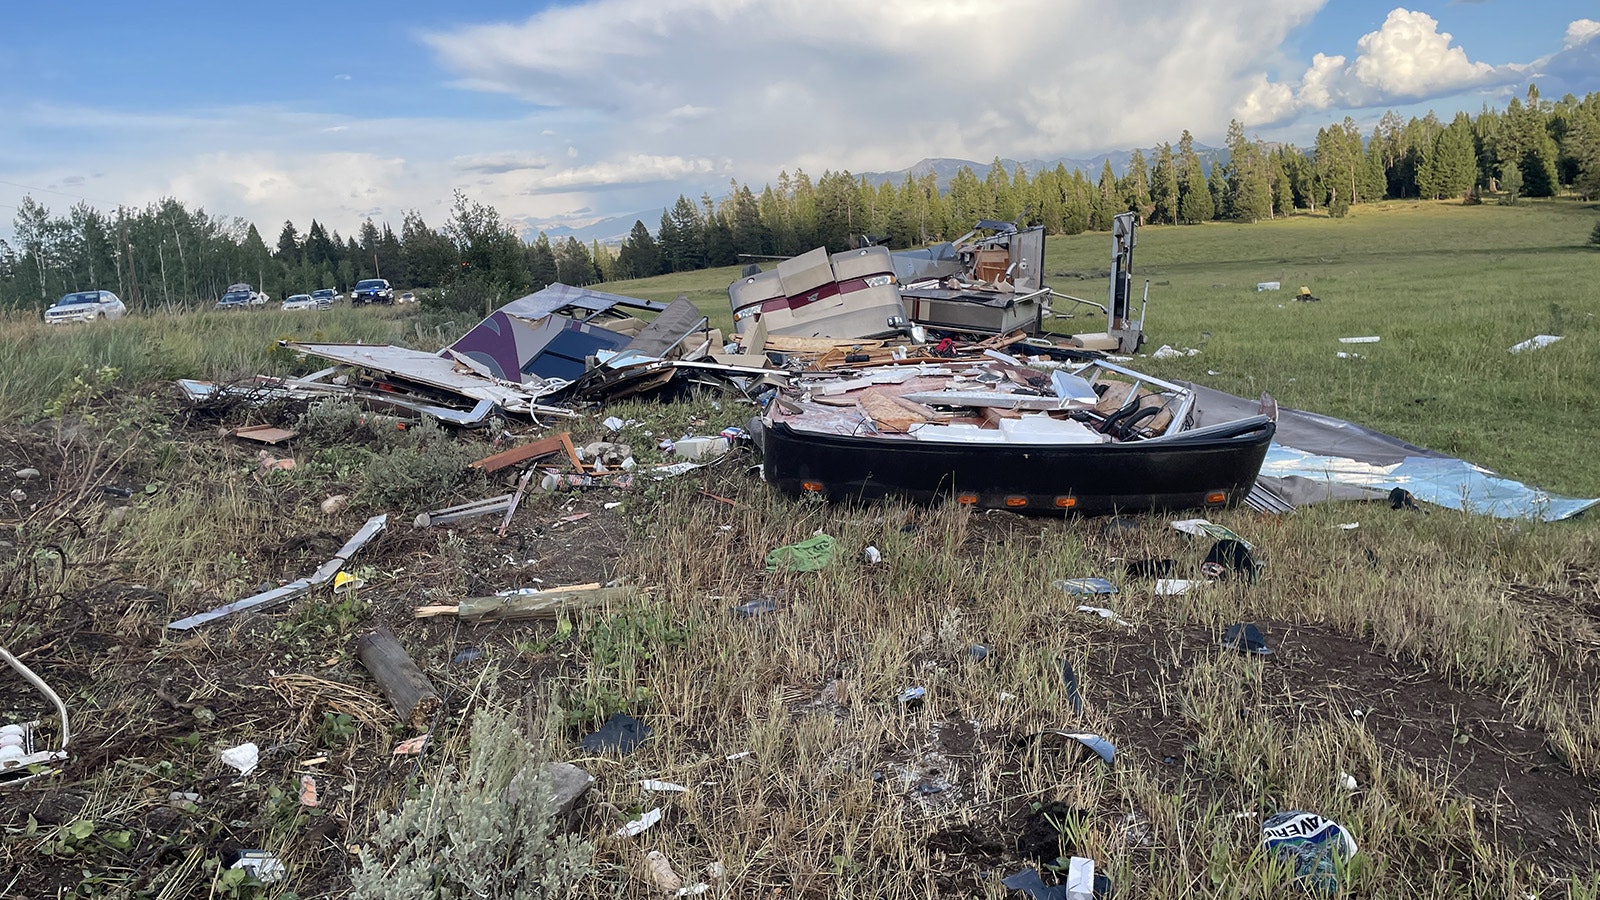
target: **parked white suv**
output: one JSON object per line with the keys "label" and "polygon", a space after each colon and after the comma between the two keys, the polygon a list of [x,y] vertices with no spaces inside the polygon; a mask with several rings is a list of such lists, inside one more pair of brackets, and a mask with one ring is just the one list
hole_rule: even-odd
{"label": "parked white suv", "polygon": [[115,320],[126,315],[126,306],[114,293],[102,290],[91,290],[66,294],[44,313],[44,321],[51,325],[93,321],[98,319]]}

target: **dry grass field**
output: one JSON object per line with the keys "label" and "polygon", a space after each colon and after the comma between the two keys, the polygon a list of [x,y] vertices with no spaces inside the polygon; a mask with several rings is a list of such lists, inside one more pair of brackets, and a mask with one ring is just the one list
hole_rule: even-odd
{"label": "dry grass field", "polygon": [[[190,409],[177,401],[169,379],[304,369],[272,349],[274,337],[440,344],[468,326],[395,311],[341,310],[314,316],[208,313],[51,332],[34,322],[6,323],[0,346],[0,643],[48,679],[72,712],[72,758],[61,772],[0,793],[0,897],[665,897],[644,871],[651,850],[715,897],[1016,897],[1000,880],[1065,856],[1092,857],[1119,897],[1275,898],[1299,895],[1291,869],[1261,850],[1261,822],[1281,810],[1314,810],[1343,824],[1361,847],[1336,873],[1342,896],[1380,898],[1600,898],[1600,534],[1592,518],[1545,524],[1379,504],[1328,504],[1273,517],[1242,508],[1209,516],[1252,542],[1263,571],[1163,597],[1128,562],[1169,558],[1178,577],[1196,572],[1212,542],[1170,528],[1183,514],[1058,519],[948,507],[837,506],[780,499],[759,481],[753,449],[669,481],[530,496],[502,538],[492,518],[413,530],[415,513],[507,491],[514,474],[468,471],[496,436],[397,423],[344,406]],[[1567,494],[1597,496],[1600,252],[1583,245],[1600,210],[1553,202],[1512,207],[1399,204],[1359,210],[1353,218],[1142,230],[1137,273],[1151,279],[1150,346],[1197,347],[1194,358],[1137,361],[1140,368],[1349,418]],[[662,460],[656,441],[744,424],[754,407],[729,395],[592,410],[572,422],[504,423],[520,440],[568,429],[579,443],[602,437],[606,415],[632,421],[621,434],[642,464]],[[388,626],[443,695],[422,756],[390,753],[410,736],[355,655],[358,636]],[[631,587],[630,600],[550,620],[499,623],[413,616],[414,609],[513,588],[614,581]],[[350,562],[366,583],[177,634],[164,623],[309,573],[377,512],[391,525]],[[1108,237],[1052,239],[1048,263],[1058,290],[1097,297]],[[582,766],[596,782],[570,817],[553,817],[522,770],[552,759]],[[255,447],[223,436],[224,428],[263,421],[295,426],[292,471],[262,468]],[[654,299],[684,292],[725,317],[717,271],[606,287]],[[836,539],[833,561],[814,572],[765,571],[768,551],[822,532]],[[631,752],[583,750],[577,740],[619,711],[640,718],[654,734]],[[1219,646],[1227,625],[1256,622],[1276,653],[1250,657]],[[0,670],[0,715],[47,713],[28,685]],[[227,866],[246,848],[278,855],[285,877],[268,885]],[[1045,729],[1099,733],[1117,748],[1108,766]],[[263,751],[259,768],[242,778],[217,753],[249,740]],[[1094,575],[1120,590],[1085,601],[1051,583]],[[1381,334],[1359,359],[1336,359],[1339,335]],[[1509,356],[1505,347],[1543,331],[1565,339],[1537,353]],[[660,823],[633,838],[616,836],[625,823],[660,808]],[[1110,607],[1123,622],[1077,611],[1081,602]],[[776,608],[753,617],[732,609],[755,599]],[[300,803],[305,775],[316,781],[318,806]],[[673,781],[686,792],[646,791],[643,780]],[[1302,282],[1323,300],[1293,303]]]}

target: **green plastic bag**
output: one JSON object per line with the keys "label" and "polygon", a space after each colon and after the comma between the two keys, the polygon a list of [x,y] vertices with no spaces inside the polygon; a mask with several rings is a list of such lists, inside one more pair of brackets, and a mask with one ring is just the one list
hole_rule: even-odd
{"label": "green plastic bag", "polygon": [[823,568],[831,561],[835,546],[835,541],[830,535],[818,534],[804,541],[779,547],[770,552],[766,558],[766,571],[775,572],[781,569],[803,572],[813,571]]}

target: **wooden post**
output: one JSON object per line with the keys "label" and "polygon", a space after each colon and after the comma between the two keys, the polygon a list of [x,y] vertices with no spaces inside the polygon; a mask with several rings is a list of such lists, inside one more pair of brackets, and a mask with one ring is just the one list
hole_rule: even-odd
{"label": "wooden post", "polygon": [[393,634],[386,627],[369,633],[360,638],[357,645],[357,656],[361,663],[379,684],[400,718],[412,729],[427,728],[440,702],[437,692],[427,677],[419,669]]}

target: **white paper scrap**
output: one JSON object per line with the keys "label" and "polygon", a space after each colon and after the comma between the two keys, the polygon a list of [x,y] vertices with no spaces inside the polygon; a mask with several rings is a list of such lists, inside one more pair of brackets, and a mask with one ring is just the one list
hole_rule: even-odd
{"label": "white paper scrap", "polygon": [[1094,614],[1131,629],[1133,625],[1122,618],[1112,610],[1107,608],[1083,605],[1079,605],[1076,611],[1083,613]]}
{"label": "white paper scrap", "polygon": [[659,822],[662,817],[662,810],[658,808],[645,813],[638,819],[629,822],[616,832],[616,837],[633,837],[644,832]]}

